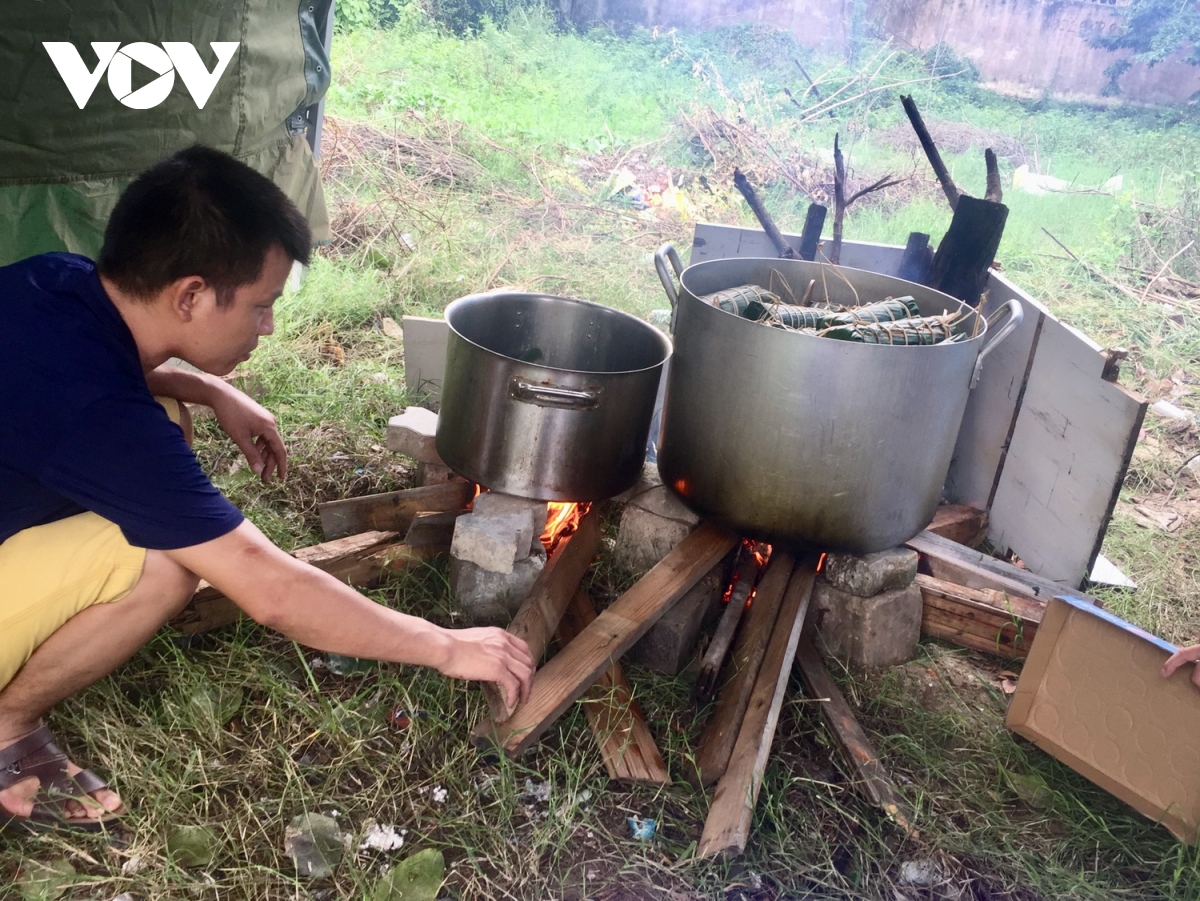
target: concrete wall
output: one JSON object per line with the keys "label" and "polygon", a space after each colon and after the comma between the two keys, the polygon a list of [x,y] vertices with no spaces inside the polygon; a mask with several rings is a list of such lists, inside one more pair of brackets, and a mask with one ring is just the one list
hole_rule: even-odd
{"label": "concrete wall", "polygon": [[[1091,48],[1082,34],[1113,30],[1117,21],[1112,5],[1096,0],[867,0],[866,27],[891,35],[899,45],[922,51],[944,41],[960,56],[971,59],[979,68],[986,84],[1008,93],[1037,96],[1047,92],[1064,99],[1097,99],[1106,82],[1104,69],[1123,55]],[[587,5],[597,18],[651,25],[703,28],[742,22],[760,23],[791,31],[804,46],[846,46],[853,0],[626,0],[575,0],[575,16]],[[1153,68],[1137,63],[1121,77],[1122,99],[1140,103],[1166,104],[1184,101],[1200,90],[1200,69],[1173,57]]]}

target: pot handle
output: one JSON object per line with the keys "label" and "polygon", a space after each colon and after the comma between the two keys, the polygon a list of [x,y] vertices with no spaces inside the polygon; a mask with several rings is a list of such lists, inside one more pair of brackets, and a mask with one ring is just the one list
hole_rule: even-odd
{"label": "pot handle", "polygon": [[[678,293],[682,286],[676,287],[676,278],[681,278],[684,267],[676,250],[672,244],[667,243],[660,247],[654,256],[655,267],[669,300],[672,309],[671,328],[673,334],[678,303]],[[668,267],[668,260],[674,271],[674,277]]]}
{"label": "pot handle", "polygon": [[[987,341],[980,351],[976,361],[971,383],[971,388],[975,387],[980,377],[984,358],[1023,322],[1023,307],[1014,297],[987,319]],[[998,322],[1007,318],[1000,330],[992,336],[992,332]]]}
{"label": "pot handle", "polygon": [[514,399],[539,406],[578,411],[588,411],[598,407],[603,389],[599,387],[588,389],[567,389],[533,383],[520,378],[514,378],[510,385],[510,396]]}

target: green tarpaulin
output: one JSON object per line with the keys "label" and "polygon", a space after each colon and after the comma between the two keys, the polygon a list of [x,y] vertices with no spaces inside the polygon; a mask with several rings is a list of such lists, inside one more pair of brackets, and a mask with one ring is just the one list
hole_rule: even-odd
{"label": "green tarpaulin", "polygon": [[[329,83],[329,66],[319,30],[332,0],[60,0],[0,0],[0,265],[51,249],[96,254],[107,217],[121,190],[138,171],[173,151],[199,141],[230,153],[274,179],[307,215],[318,241],[328,238],[328,221],[316,166],[305,136],[305,110],[318,101]],[[207,77],[220,63],[210,42],[234,42],[238,45],[201,109],[193,92],[197,70],[185,81],[176,62],[180,42],[194,46]],[[66,56],[77,54],[75,75],[97,80],[82,109],[43,42],[70,43]],[[160,93],[170,87],[162,101],[148,108],[133,108]],[[96,71],[106,55],[115,61],[102,74]],[[163,43],[176,52],[169,61]]]}

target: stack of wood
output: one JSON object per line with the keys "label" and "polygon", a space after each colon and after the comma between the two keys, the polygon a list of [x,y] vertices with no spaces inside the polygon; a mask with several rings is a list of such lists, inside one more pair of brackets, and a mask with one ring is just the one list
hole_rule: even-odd
{"label": "stack of wood", "polygon": [[[473,731],[477,742],[493,743],[515,758],[532,746],[573,703],[581,702],[611,779],[665,785],[671,778],[618,660],[678,600],[741,545],[755,547],[712,523],[703,523],[607,609],[598,613],[580,584],[601,547],[600,513],[592,508],[574,532],[560,541],[508,629],[523,638],[539,660],[555,640],[560,648],[535,674],[530,699],[510,710],[495,687],[485,686],[490,716]],[[739,854],[744,849],[793,665],[797,667],[863,792],[899,827],[915,835],[912,814],[879,760],[804,628],[819,561],[777,546],[763,571],[746,564],[743,591],[731,594],[728,635],[710,668],[717,699],[701,736],[690,777],[695,784],[714,790],[698,849],[699,857]],[[908,544],[920,554],[924,634],[1008,659],[1027,655],[1048,600],[1065,588],[974,550],[987,532],[987,514],[967,507],[943,507],[928,528]],[[334,502],[320,508],[327,542],[295,552],[295,556],[361,588],[449,549],[455,519],[468,508],[477,490],[470,482],[449,483]],[[237,608],[213,587],[204,585],[173,625],[189,635],[236,620]]]}

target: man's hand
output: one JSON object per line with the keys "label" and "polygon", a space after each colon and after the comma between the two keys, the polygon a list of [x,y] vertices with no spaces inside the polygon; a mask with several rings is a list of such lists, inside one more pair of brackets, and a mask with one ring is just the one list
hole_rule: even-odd
{"label": "man's hand", "polygon": [[507,704],[511,708],[528,699],[536,663],[524,641],[499,628],[468,628],[447,631],[451,640],[448,659],[438,667],[439,671],[450,677],[493,682],[501,687]]}
{"label": "man's hand", "polygon": [[[1200,644],[1180,649],[1167,660],[1162,669],[1161,674],[1164,678],[1170,677],[1178,668],[1186,663],[1195,663],[1200,662]],[[1191,681],[1200,689],[1200,666],[1194,666]]]}
{"label": "man's hand", "polygon": [[266,484],[274,472],[282,480],[286,479],[287,465],[287,454],[273,415],[266,409],[242,392],[228,385],[223,385],[223,390],[214,391],[209,404],[212,408],[219,424],[245,455],[253,472]]}
{"label": "man's hand", "polygon": [[188,403],[201,404],[212,408],[221,427],[233,440],[245,455],[253,472],[267,482],[274,472],[282,480],[286,478],[287,454],[272,414],[245,394],[222,380],[209,374],[186,370],[168,363],[146,373],[147,384],[153,394],[166,396]]}

